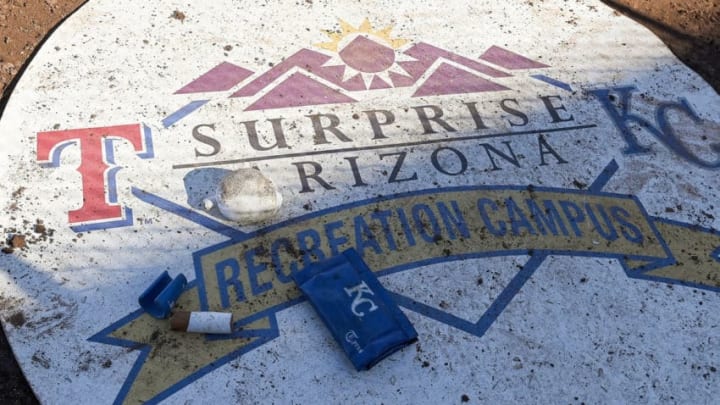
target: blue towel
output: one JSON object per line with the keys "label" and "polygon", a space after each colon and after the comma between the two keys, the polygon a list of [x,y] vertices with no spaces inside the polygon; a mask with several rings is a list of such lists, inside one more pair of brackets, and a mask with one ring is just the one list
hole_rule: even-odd
{"label": "blue towel", "polygon": [[311,265],[292,276],[299,287],[308,298],[336,340],[344,350],[358,371],[369,369],[390,354],[417,340],[417,333],[405,315],[391,299],[374,274],[354,249],[349,249],[342,254]]}

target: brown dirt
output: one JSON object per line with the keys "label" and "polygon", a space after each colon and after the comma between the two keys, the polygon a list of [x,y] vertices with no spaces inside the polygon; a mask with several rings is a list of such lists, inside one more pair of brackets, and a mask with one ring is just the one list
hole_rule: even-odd
{"label": "brown dirt", "polygon": [[[666,43],[679,58],[705,78],[716,90],[720,93],[720,2],[713,0],[602,0],[607,4],[648,27]],[[13,85],[13,80],[23,71],[25,64],[54,27],[86,0],[0,0],[0,95],[0,115]],[[0,402],[4,404],[33,404],[37,402],[18,368],[3,332],[0,327]],[[18,319],[7,320],[17,323]]]}
{"label": "brown dirt", "polygon": [[66,16],[81,5],[86,0],[2,0],[0,4],[0,93],[4,93],[8,85],[21,69],[25,62],[34,52],[37,46],[45,37],[50,30],[54,27]]}
{"label": "brown dirt", "polygon": [[720,94],[720,2],[712,0],[603,0],[603,2],[646,26],[668,45],[675,55],[704,78],[716,91]]}

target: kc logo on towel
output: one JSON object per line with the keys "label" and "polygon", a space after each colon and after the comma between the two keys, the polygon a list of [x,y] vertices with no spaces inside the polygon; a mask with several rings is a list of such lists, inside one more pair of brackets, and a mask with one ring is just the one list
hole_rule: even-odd
{"label": "kc logo on towel", "polygon": [[364,281],[359,284],[351,288],[344,288],[344,290],[349,297],[353,298],[351,305],[351,310],[354,315],[358,317],[361,317],[365,316],[365,312],[360,311],[358,307],[362,305],[369,305],[368,312],[372,312],[378,309],[377,305],[374,303],[372,299],[364,297],[363,294],[374,295],[373,291],[367,285]]}

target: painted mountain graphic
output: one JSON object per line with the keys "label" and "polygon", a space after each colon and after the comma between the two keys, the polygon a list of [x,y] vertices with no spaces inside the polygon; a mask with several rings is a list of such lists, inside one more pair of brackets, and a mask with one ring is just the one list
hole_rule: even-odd
{"label": "painted mountain graphic", "polygon": [[412,97],[418,97],[502,91],[510,89],[496,80],[513,76],[512,71],[545,68],[549,66],[500,47],[492,46],[476,60],[422,42],[414,44],[403,51],[394,48],[392,43],[387,44],[359,35],[339,50],[339,44],[319,44],[335,53],[322,52],[309,49],[302,49],[266,71],[257,73],[227,62],[222,63],[180,89],[175,94],[202,93],[227,91],[241,85],[230,97],[251,99],[251,103],[245,110],[261,110],[324,104],[351,103],[363,97],[362,93],[374,90],[411,87],[415,90]]}
{"label": "painted mountain graphic", "polygon": [[268,91],[265,95],[245,109],[248,110],[260,110],[311,105],[344,103],[357,101],[337,90],[301,73],[296,72]]}

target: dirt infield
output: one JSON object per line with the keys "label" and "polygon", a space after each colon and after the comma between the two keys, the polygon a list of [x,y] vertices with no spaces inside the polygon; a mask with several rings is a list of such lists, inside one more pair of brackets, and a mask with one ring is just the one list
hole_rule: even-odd
{"label": "dirt infield", "polygon": [[[690,0],[683,2],[664,0],[604,0],[605,3],[648,27],[666,43],[679,58],[696,71],[719,92],[720,85],[720,5],[711,0]],[[13,88],[14,81],[19,78],[26,64],[55,26],[86,1],[80,0],[7,0],[0,4],[0,68],[0,115]],[[0,398],[4,404],[35,403],[34,397],[15,362],[5,337],[0,328]],[[168,10],[168,19],[180,17],[176,10]],[[24,322],[24,320],[12,318],[4,322]],[[5,302],[0,295],[0,307]]]}
{"label": "dirt infield", "polygon": [[720,4],[712,0],[690,0],[682,2],[667,0],[604,0],[603,2],[639,22],[651,30],[666,43],[676,56],[696,71],[720,93],[720,70],[718,62],[720,61]]}

